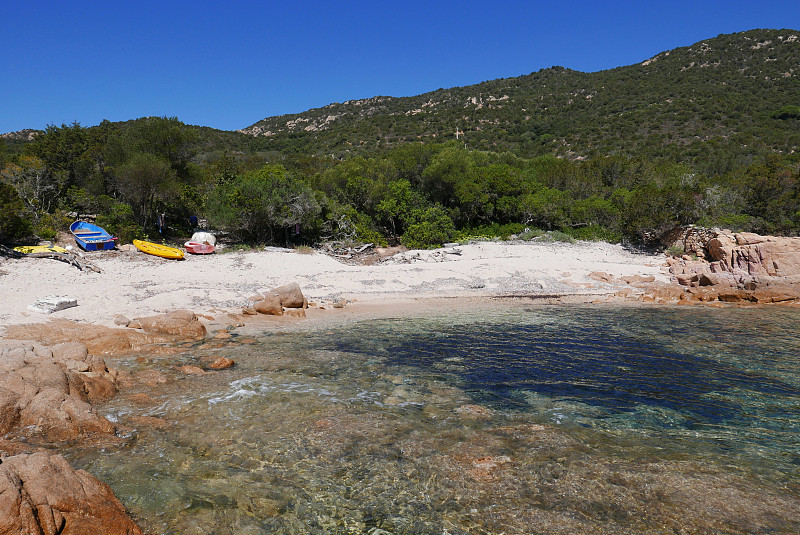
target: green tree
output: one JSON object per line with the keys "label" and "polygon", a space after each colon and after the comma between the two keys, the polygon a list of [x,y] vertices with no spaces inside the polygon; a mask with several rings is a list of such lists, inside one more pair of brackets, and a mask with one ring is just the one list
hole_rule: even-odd
{"label": "green tree", "polygon": [[281,165],[267,165],[260,169],[237,177],[229,183],[221,185],[211,192],[207,201],[208,218],[213,225],[228,229],[244,240],[251,243],[273,243],[283,241],[287,230],[296,225],[313,226],[321,212],[321,207],[314,192],[306,184],[292,176]]}
{"label": "green tree", "polygon": [[88,147],[87,140],[87,131],[79,123],[75,122],[70,125],[63,124],[59,127],[52,125],[48,125],[44,133],[38,136],[26,148],[26,152],[39,158],[45,163],[45,178],[60,183],[64,186],[81,185],[86,177],[92,170],[92,160],[85,155]]}
{"label": "green tree", "polygon": [[154,219],[155,206],[157,201],[166,202],[175,196],[177,191],[174,171],[167,160],[156,155],[145,153],[138,153],[130,157],[117,171],[117,186],[123,200],[131,206],[136,221],[146,229],[150,227]]}
{"label": "green tree", "polygon": [[157,156],[169,162],[169,163],[181,179],[185,169],[193,153],[193,144],[198,138],[197,132],[184,124],[175,117],[148,117],[133,121],[121,132],[121,140],[126,154],[144,153]]}
{"label": "green tree", "polygon": [[798,213],[800,209],[800,174],[784,163],[780,155],[769,155],[763,163],[753,165],[748,168],[742,181],[742,185],[745,197],[746,213],[763,221],[759,228],[754,229],[760,232],[774,232],[785,233],[796,230],[799,222]]}
{"label": "green tree", "polygon": [[408,180],[400,179],[389,183],[384,197],[380,202],[377,208],[377,213],[381,220],[386,222],[392,236],[395,237],[403,233],[408,224],[412,221],[416,212],[424,208],[427,204],[424,196],[414,190]]}
{"label": "green tree", "polygon": [[561,228],[568,223],[571,207],[573,200],[569,193],[554,188],[542,187],[536,192],[523,195],[520,201],[521,219],[524,224],[532,224],[539,228],[550,230]]}
{"label": "green tree", "polygon": [[7,163],[0,173],[3,179],[9,184],[14,187],[18,195],[24,202],[30,217],[37,221],[42,213],[48,212],[56,206],[60,195],[65,187],[65,174],[54,175],[50,173],[44,161],[34,156],[21,156],[16,163]]}
{"label": "green tree", "polygon": [[396,177],[397,172],[393,164],[388,160],[381,158],[370,158],[356,157],[342,162],[321,174],[317,186],[329,196],[344,204],[349,204],[358,210],[367,214],[373,216],[382,196],[385,185]]}
{"label": "green tree", "polygon": [[473,182],[475,172],[475,165],[468,151],[458,147],[447,147],[432,158],[431,162],[425,169],[422,176],[422,185],[420,189],[428,195],[432,202],[438,203],[444,206],[455,206],[455,191],[459,184]]}
{"label": "green tree", "polygon": [[218,186],[229,183],[242,171],[242,166],[226,149],[221,156],[209,164],[205,169],[211,183]]}
{"label": "green tree", "polygon": [[26,236],[30,235],[32,231],[30,223],[26,217],[26,211],[24,202],[19,196],[15,188],[2,180],[0,180],[0,242],[10,242]]}

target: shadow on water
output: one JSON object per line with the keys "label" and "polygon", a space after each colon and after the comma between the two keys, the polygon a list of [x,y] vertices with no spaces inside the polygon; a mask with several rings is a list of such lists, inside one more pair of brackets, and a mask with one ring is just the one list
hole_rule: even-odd
{"label": "shadow on water", "polygon": [[[611,412],[631,411],[642,405],[668,408],[691,415],[687,425],[698,423],[716,424],[743,415],[744,409],[738,402],[721,396],[726,391],[746,389],[758,394],[780,396],[799,396],[800,392],[795,386],[758,372],[742,370],[733,365],[697,355],[673,352],[650,341],[623,335],[610,329],[567,326],[556,330],[522,325],[469,325],[452,327],[443,332],[407,333],[382,340],[391,363],[433,368],[442,361],[458,362],[461,369],[452,372],[466,390],[474,394],[476,402],[493,404],[498,408],[511,409],[519,407],[523,391],[600,406]],[[344,336],[331,347],[338,351],[364,353],[363,340]]]}
{"label": "shadow on water", "polygon": [[800,449],[792,434],[800,423],[796,408],[800,400],[800,367],[796,360],[800,344],[792,335],[796,311],[770,311],[765,320],[763,311],[660,309],[610,309],[583,307],[534,308],[501,317],[449,319],[381,320],[318,341],[316,346],[353,354],[383,354],[386,364],[409,366],[442,373],[471,396],[474,401],[501,410],[531,412],[543,406],[559,406],[552,419],[559,423],[648,429],[657,433],[664,430],[707,431],[723,450],[739,439],[739,449],[752,447],[751,441],[769,448],[778,447],[782,456],[790,454],[795,465],[800,457]]}

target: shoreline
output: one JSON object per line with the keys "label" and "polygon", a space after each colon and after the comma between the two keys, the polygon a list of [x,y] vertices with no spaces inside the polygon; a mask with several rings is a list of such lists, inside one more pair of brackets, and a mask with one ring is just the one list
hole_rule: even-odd
{"label": "shoreline", "polygon": [[[5,299],[0,309],[0,336],[12,325],[43,323],[56,318],[113,327],[116,315],[131,319],[187,308],[202,316],[213,317],[241,313],[251,295],[296,281],[312,306],[308,310],[330,309],[335,299],[358,304],[357,309],[368,303],[400,305],[409,300],[517,298],[598,300],[608,298],[629,288],[631,296],[643,291],[624,283],[624,278],[670,281],[664,256],[633,253],[618,245],[592,242],[575,243],[477,242],[466,245],[426,251],[406,251],[371,265],[348,265],[322,253],[303,254],[292,250],[270,249],[188,257],[184,261],[171,261],[136,252],[116,251],[85,255],[101,272],[83,272],[65,263],[46,259],[1,259],[0,264],[0,288]],[[77,306],[50,314],[33,312],[27,307],[46,296],[61,296],[77,300]]]}

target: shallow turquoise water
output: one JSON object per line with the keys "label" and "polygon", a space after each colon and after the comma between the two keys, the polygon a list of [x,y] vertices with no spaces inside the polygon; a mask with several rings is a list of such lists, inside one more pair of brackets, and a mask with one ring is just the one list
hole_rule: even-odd
{"label": "shallow turquoise water", "polygon": [[[356,322],[315,324],[294,332],[264,332],[260,343],[220,350],[237,361],[235,369],[202,376],[182,376],[173,365],[195,363],[203,352],[138,364],[132,359],[114,363],[133,372],[152,366],[169,376],[170,383],[138,389],[153,397],[152,404],[134,405],[123,395],[101,410],[131,429],[132,443],[121,449],[71,452],[73,461],[108,482],[141,524],[154,533],[758,533],[800,532],[800,343],[794,333],[798,312],[793,309],[711,309],[504,305]],[[150,426],[141,416],[161,418],[167,427]]]}
{"label": "shallow turquoise water", "polygon": [[736,461],[778,469],[797,477],[800,461],[800,338],[794,334],[798,314],[795,310],[603,309],[584,307],[553,307],[498,312],[477,318],[466,316],[461,323],[450,318],[428,318],[399,322],[390,319],[358,325],[329,339],[318,339],[314,347],[366,355],[382,355],[386,364],[411,366],[445,373],[449,382],[462,388],[474,401],[502,410],[539,415],[543,421],[566,426],[578,425],[672,441],[672,447],[705,455],[736,457]]}

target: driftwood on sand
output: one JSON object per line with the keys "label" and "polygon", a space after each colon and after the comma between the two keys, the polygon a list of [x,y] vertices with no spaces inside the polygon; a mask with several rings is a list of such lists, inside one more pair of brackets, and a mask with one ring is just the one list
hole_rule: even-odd
{"label": "driftwood on sand", "polygon": [[72,252],[62,253],[54,251],[50,252],[44,252],[24,254],[7,247],[0,244],[0,256],[12,258],[50,258],[65,262],[76,267],[82,271],[102,272],[99,268],[88,262],[80,258]]}
{"label": "driftwood on sand", "polygon": [[11,258],[20,258],[24,256],[24,254],[14,250],[1,244],[0,245],[0,256]]}

